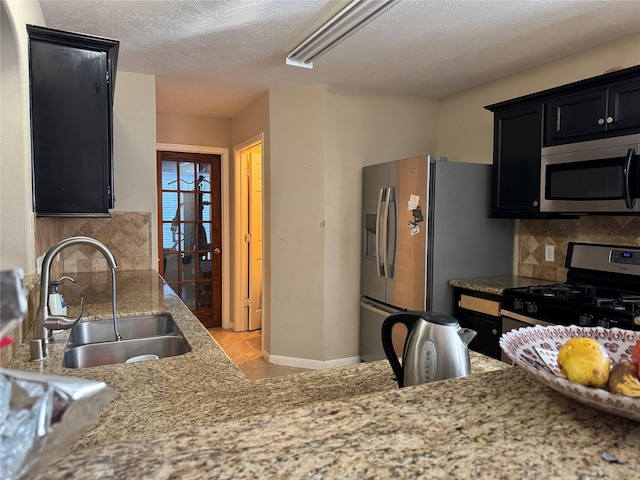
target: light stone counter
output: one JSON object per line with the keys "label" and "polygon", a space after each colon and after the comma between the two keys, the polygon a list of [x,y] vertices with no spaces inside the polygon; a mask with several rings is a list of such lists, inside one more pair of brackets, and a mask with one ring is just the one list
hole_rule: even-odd
{"label": "light stone counter", "polygon": [[[193,350],[187,354],[134,364],[108,365],[85,369],[71,369],[60,366],[69,332],[55,333],[53,343],[48,344],[48,358],[42,362],[29,362],[29,334],[8,367],[57,375],[71,375],[104,382],[116,389],[119,395],[103,412],[97,425],[75,444],[76,449],[135,439],[141,439],[176,430],[215,425],[223,421],[246,416],[285,411],[312,403],[350,397],[397,388],[392,369],[386,360],[251,382],[231,360],[188,309],[155,271],[122,271],[117,273],[117,315],[170,313]],[[65,285],[64,296],[71,316],[77,313],[81,295],[84,299],[86,320],[111,318],[111,292],[110,273],[76,274],[77,285]],[[472,352],[472,372],[480,372],[507,367],[503,363]]]}
{"label": "light stone counter", "polygon": [[545,285],[550,285],[559,282],[549,280],[518,276],[501,276],[499,277],[487,277],[460,279],[449,280],[449,285],[454,287],[463,288],[475,291],[498,295],[502,295],[505,289],[510,288],[518,288],[530,286]]}
{"label": "light stone counter", "polygon": [[[60,367],[66,332],[51,346],[49,359],[41,364],[28,362],[28,344],[23,344],[9,367],[102,380],[119,391],[119,397],[106,408],[96,424],[65,457],[54,463],[39,478],[129,478],[144,479],[183,478],[418,478],[634,478],[640,470],[640,423],[611,416],[580,405],[544,386],[521,370],[472,352],[472,376],[398,390],[388,363],[384,361],[249,382],[186,308],[154,272],[118,272],[119,314],[170,312],[194,350],[188,354],[156,361],[73,370]],[[89,315],[101,316],[110,310],[109,275],[95,274],[78,280],[89,287],[84,293]],[[601,456],[603,452],[617,456],[621,464],[605,462]],[[76,299],[68,290],[64,295],[72,306]]]}
{"label": "light stone counter", "polygon": [[[55,464],[39,478],[192,479],[269,479],[273,478],[336,479],[432,478],[453,479],[626,479],[637,478],[640,471],[640,424],[604,414],[580,405],[542,385],[518,367],[463,378],[356,397],[349,400],[318,403],[286,412],[241,418],[206,427],[187,429],[135,442],[118,443],[99,448],[76,451]],[[603,453],[615,456],[621,463],[611,463],[603,459]]]}

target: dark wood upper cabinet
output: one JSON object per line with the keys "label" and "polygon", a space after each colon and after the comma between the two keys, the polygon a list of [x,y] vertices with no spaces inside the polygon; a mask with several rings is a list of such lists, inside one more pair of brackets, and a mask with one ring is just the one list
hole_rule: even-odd
{"label": "dark wood upper cabinet", "polygon": [[607,123],[609,131],[615,131],[621,134],[627,134],[626,130],[631,129],[634,131],[640,130],[640,78],[627,82],[620,82],[609,87],[608,92],[608,111],[612,118],[612,123]]}
{"label": "dark wood upper cabinet", "polygon": [[573,94],[564,95],[548,100],[545,134],[545,146],[625,134],[624,130],[634,131],[640,129],[640,78],[630,81],[623,81]]}
{"label": "dark wood upper cabinet", "polygon": [[545,145],[551,145],[564,142],[568,139],[573,137],[587,135],[605,131],[606,127],[604,118],[606,110],[607,100],[606,90],[600,89],[578,94],[565,96],[549,101],[545,133]]}
{"label": "dark wood upper cabinet", "polygon": [[535,216],[540,210],[539,204],[540,194],[540,156],[542,140],[542,129],[543,107],[540,103],[516,107],[497,112],[494,116],[494,154],[492,212],[492,216],[515,216],[521,217]]}
{"label": "dark wood upper cabinet", "polygon": [[36,216],[69,216],[108,217],[110,208],[114,207],[112,133],[115,78],[119,41],[28,25],[32,155],[33,204]]}
{"label": "dark wood upper cabinet", "polygon": [[541,151],[543,146],[557,145],[636,133],[640,132],[640,66],[632,67],[491,105],[484,107],[494,113],[493,190],[492,216],[514,218],[557,218],[559,214],[541,213],[539,205],[540,199]]}

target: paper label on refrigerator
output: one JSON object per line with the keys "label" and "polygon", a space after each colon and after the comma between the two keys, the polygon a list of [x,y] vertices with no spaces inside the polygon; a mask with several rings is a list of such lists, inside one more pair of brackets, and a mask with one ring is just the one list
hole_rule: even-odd
{"label": "paper label on refrigerator", "polygon": [[420,226],[414,223],[410,223],[409,225],[410,229],[410,233],[412,236],[417,234],[420,233]]}
{"label": "paper label on refrigerator", "polygon": [[410,197],[408,204],[408,209],[409,211],[414,210],[419,207],[419,203],[420,197],[417,195],[413,195],[413,193]]}

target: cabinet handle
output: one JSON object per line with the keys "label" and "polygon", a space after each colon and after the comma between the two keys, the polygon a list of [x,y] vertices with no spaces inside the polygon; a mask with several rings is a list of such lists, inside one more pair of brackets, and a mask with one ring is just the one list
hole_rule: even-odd
{"label": "cabinet handle", "polygon": [[537,207],[539,203],[538,201],[533,201],[532,204],[534,207]]}
{"label": "cabinet handle", "polygon": [[606,118],[606,123],[609,124],[610,124],[614,122],[614,119],[610,116]]}
{"label": "cabinet handle", "polygon": [[598,125],[603,125],[605,122],[603,118],[599,118],[597,122]]}

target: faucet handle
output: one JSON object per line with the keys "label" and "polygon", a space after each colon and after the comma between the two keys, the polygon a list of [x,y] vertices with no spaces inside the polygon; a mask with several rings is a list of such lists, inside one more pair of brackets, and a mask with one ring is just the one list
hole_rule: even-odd
{"label": "faucet handle", "polygon": [[71,328],[78,323],[82,316],[84,305],[84,298],[81,298],[80,307],[80,311],[78,315],[75,319],[62,316],[49,316],[45,321],[45,328],[52,330],[66,330]]}

